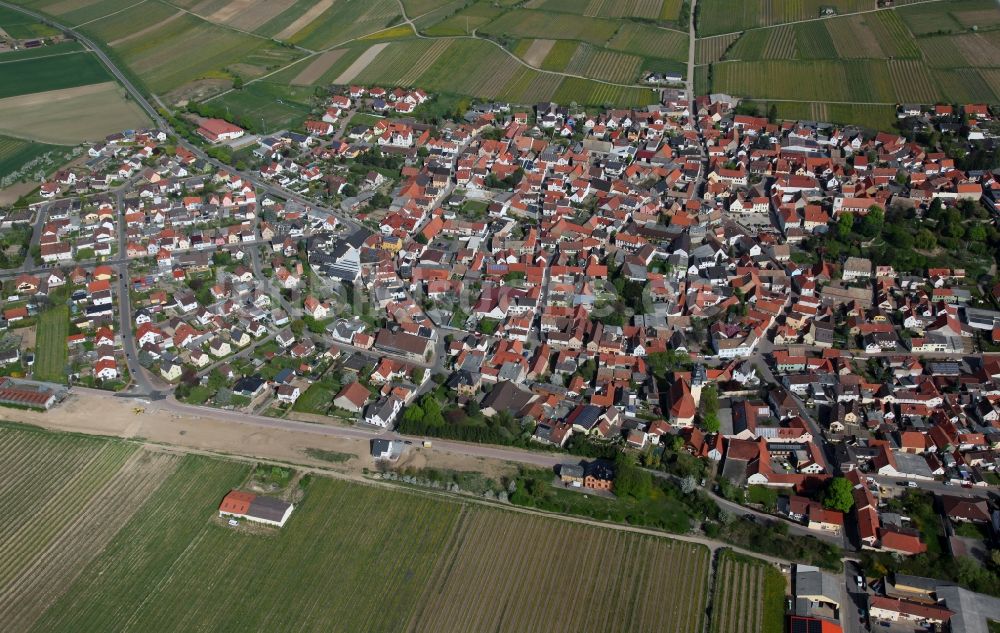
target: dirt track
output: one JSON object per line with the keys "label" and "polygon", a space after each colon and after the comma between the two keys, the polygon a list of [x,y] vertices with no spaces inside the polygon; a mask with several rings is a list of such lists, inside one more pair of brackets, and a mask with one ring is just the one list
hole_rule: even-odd
{"label": "dirt track", "polygon": [[[369,441],[279,429],[273,429],[235,424],[201,415],[182,415],[156,410],[154,405],[143,405],[137,401],[74,392],[68,399],[47,413],[4,408],[0,407],[0,419],[31,424],[55,430],[138,439],[200,451],[208,451],[317,466],[352,474],[360,474],[363,468],[373,468]],[[496,477],[512,472],[517,468],[509,462],[421,448],[413,444],[395,467],[416,468],[432,467],[436,468],[479,472]],[[350,454],[354,457],[341,464],[311,458],[305,451],[311,448]],[[145,407],[145,412],[136,415],[134,408]]]}

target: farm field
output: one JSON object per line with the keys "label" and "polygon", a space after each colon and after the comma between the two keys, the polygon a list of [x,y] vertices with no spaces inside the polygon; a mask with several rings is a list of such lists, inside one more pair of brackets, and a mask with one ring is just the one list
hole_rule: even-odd
{"label": "farm field", "polygon": [[0,65],[0,99],[20,95],[57,89],[68,88],[109,81],[111,77],[95,55],[85,52],[77,52],[66,55],[22,58]]}
{"label": "farm field", "polygon": [[[702,614],[705,607],[709,553],[704,547],[651,536],[628,534],[591,526],[554,522],[550,519],[510,512],[469,509],[463,513],[446,555],[442,556],[427,592],[408,629],[414,633],[445,631],[654,631],[695,633],[702,631]],[[649,599],[652,595],[671,595],[669,602]],[[483,591],[484,584],[503,591]]]}
{"label": "farm field", "polygon": [[502,14],[503,10],[486,2],[477,2],[462,9],[440,21],[421,29],[426,34],[432,36],[456,36],[467,35],[485,25]]}
{"label": "farm field", "polygon": [[[760,101],[771,99],[786,100],[774,103],[784,118],[803,118],[840,123],[854,123],[884,129],[895,123],[885,107],[898,103],[932,104],[939,101],[1000,103],[1000,8],[988,0],[963,0],[899,5],[895,8],[869,11],[868,0],[852,0],[826,5],[836,6],[839,16],[782,25],[792,8],[784,6],[780,15],[759,12],[772,4],[744,3],[738,6],[729,0],[705,0],[715,7],[729,7],[729,13],[721,16],[699,4],[699,14],[704,18],[698,29],[701,35],[743,28],[742,32],[701,38],[697,41],[698,91],[724,92]],[[730,20],[723,29],[719,20]]]}
{"label": "farm field", "polygon": [[876,0],[799,0],[795,2],[773,3],[769,0],[703,0],[698,6],[697,32],[699,37],[704,37],[729,33],[759,27],[768,26],[819,18],[821,8],[828,7],[833,8],[839,15],[876,9]]}
{"label": "farm field", "polygon": [[538,9],[556,12],[565,12],[590,17],[621,18],[627,18],[631,17],[652,20],[660,19],[667,20],[676,18],[679,11],[679,4],[668,0],[664,8],[664,0],[530,0],[525,6],[530,9]]}
{"label": "farm field", "polygon": [[896,11],[911,32],[917,36],[945,33],[957,33],[974,26],[980,29],[993,28],[1000,25],[1000,12],[991,0],[957,0],[948,2],[919,4],[899,7]]}
{"label": "farm field", "polygon": [[27,39],[49,37],[59,34],[57,30],[17,11],[0,6],[0,28],[14,39]]}
{"label": "farm field", "polygon": [[569,14],[521,9],[516,9],[505,14],[479,29],[480,33],[498,36],[506,36],[518,38],[543,38],[579,40],[601,45],[608,41],[618,30],[619,22],[615,20],[584,17]]}
{"label": "farm field", "polygon": [[302,55],[288,49],[279,49],[275,44],[214,25],[189,15],[165,21],[138,39],[119,39],[113,51],[154,93],[168,93],[192,81],[205,78],[226,78],[228,65],[242,62],[252,56],[271,55],[276,65],[290,61]]}
{"label": "farm field", "polygon": [[853,124],[876,130],[890,130],[896,119],[895,105],[838,104],[819,102],[771,102],[754,100],[753,102],[759,113],[767,113],[772,105],[777,109],[777,118],[787,120],[806,120],[828,122],[839,124]]}
{"label": "farm field", "polygon": [[399,4],[394,0],[373,0],[369,2],[360,2],[349,0],[338,0],[332,3],[325,3],[321,1],[315,7],[324,6],[328,7],[313,19],[291,33],[291,29],[276,35],[277,39],[285,40],[313,50],[319,50],[345,42],[351,39],[378,31],[391,25],[399,15]]}
{"label": "farm field", "polygon": [[[17,170],[25,164],[50,152],[66,149],[58,146],[6,136],[0,135],[0,181]],[[0,110],[0,116],[2,116],[2,110]]]}
{"label": "farm field", "polygon": [[781,573],[770,564],[744,556],[736,555],[727,550],[720,553],[715,579],[711,628],[711,633],[781,633],[784,629],[784,616],[785,580]]}
{"label": "farm field", "polygon": [[[123,97],[124,89],[114,82],[102,83],[0,99],[0,133],[15,134],[54,144],[75,144],[87,141],[97,141],[114,132],[149,125],[149,118],[132,100],[126,101]],[[5,172],[0,166],[0,176]]]}
{"label": "farm field", "polygon": [[33,375],[35,379],[60,383],[66,383],[67,347],[67,337],[69,333],[69,310],[66,305],[54,307],[40,314],[38,318],[36,337],[36,357]]}
{"label": "farm field", "polygon": [[15,474],[9,488],[2,493],[6,508],[17,508],[20,521],[7,523],[0,536],[6,555],[0,569],[0,617],[7,631],[26,631],[75,577],[93,560],[152,492],[164,481],[179,463],[181,457],[122,443],[70,437],[65,442],[45,433],[25,431],[0,432],[4,469],[9,468],[28,455],[37,458],[28,464],[20,464],[22,472]]}
{"label": "farm field", "polygon": [[669,30],[661,29],[642,24],[624,23],[607,45],[611,49],[643,56],[667,59],[686,62],[688,49],[688,38],[687,34]]}
{"label": "farm field", "polygon": [[[273,630],[329,631],[331,623],[350,631],[653,631],[700,633],[707,604],[709,553],[703,546],[428,496],[413,492],[316,477],[308,482],[288,524],[280,530],[228,526],[215,514],[222,495],[247,480],[250,464],[193,455],[182,456],[121,441],[55,433],[0,424],[0,504],[24,519],[0,526],[0,539],[6,554],[0,566],[0,615],[10,633],[147,630],[166,632],[203,628],[220,631]],[[248,595],[253,595],[253,608],[246,608]],[[651,598],[666,593],[670,601]]]}

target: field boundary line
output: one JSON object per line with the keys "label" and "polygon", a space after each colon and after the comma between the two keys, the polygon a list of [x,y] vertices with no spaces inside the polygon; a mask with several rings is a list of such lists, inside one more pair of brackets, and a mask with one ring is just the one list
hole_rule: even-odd
{"label": "field boundary line", "polygon": [[140,1],[120,9],[90,20],[72,26],[74,29],[82,27],[129,10],[147,2],[149,0],[140,0]]}
{"label": "field boundary line", "polygon": [[59,53],[55,53],[48,55],[41,55],[34,57],[19,58],[17,59],[0,61],[0,64],[12,64],[24,61],[28,61],[55,57],[85,53],[89,53],[93,52],[84,48],[84,49],[76,51],[71,51]]}

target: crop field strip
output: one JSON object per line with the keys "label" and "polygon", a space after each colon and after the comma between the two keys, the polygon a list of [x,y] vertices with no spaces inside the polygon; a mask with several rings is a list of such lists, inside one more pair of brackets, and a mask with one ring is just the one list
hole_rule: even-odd
{"label": "crop field strip", "polygon": [[[704,548],[657,537],[624,533],[591,526],[556,522],[547,518],[474,508],[466,509],[446,556],[442,557],[409,631],[580,631],[657,630],[696,631],[699,617],[696,610],[704,595],[705,564],[709,554]],[[700,576],[702,582],[689,583],[693,620],[678,618],[661,604],[641,597],[676,589],[664,583]],[[504,597],[481,591],[483,569],[490,569],[492,585],[510,588]],[[594,605],[591,614],[572,606],[583,604]],[[559,550],[577,544],[578,556]],[[565,605],[557,615],[553,605]],[[677,592],[678,603],[683,603],[683,593]]]}
{"label": "crop field strip", "polygon": [[855,15],[826,21],[826,25],[837,48],[838,57],[843,59],[858,58],[881,58],[885,56],[874,33],[867,28],[864,15]]}
{"label": "crop field strip", "polygon": [[717,572],[713,604],[712,633],[763,633],[764,589],[765,562],[750,563],[722,554]]}
{"label": "crop field strip", "polygon": [[597,48],[587,44],[581,44],[567,66],[565,72],[572,74],[618,83],[627,83],[634,82],[638,77],[642,59],[635,56]]}
{"label": "crop field strip", "polygon": [[69,308],[65,306],[57,306],[39,314],[36,330],[36,363],[34,374],[40,380],[65,383],[66,379],[66,368],[68,352],[66,339],[69,333]]}
{"label": "crop field strip", "polygon": [[608,42],[607,47],[612,49],[647,57],[651,57],[681,61],[686,61],[688,50],[688,38],[685,33],[653,27],[645,24],[625,23],[620,28],[613,38]]}
{"label": "crop field strip", "polygon": [[0,98],[10,97],[56,89],[68,88],[108,81],[111,77],[96,56],[89,52],[81,51],[66,55],[18,58],[14,61],[0,64]]}
{"label": "crop field strip", "polygon": [[699,38],[696,42],[696,63],[702,65],[712,63],[721,60],[729,47],[738,40],[740,34],[734,33],[731,34],[706,38]]}

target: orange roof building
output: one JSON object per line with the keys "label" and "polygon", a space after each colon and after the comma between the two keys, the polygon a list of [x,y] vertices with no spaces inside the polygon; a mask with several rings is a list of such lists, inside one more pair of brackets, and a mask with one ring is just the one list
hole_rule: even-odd
{"label": "orange roof building", "polygon": [[249,509],[252,502],[256,497],[254,493],[232,490],[224,498],[219,508],[220,515],[224,514],[245,515]]}

